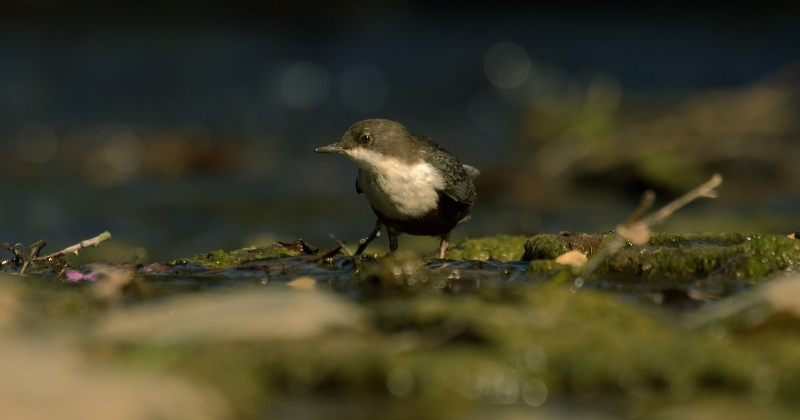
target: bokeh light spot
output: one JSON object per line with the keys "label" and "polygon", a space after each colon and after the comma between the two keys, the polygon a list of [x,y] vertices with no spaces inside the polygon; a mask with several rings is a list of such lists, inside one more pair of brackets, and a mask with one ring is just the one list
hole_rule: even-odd
{"label": "bokeh light spot", "polygon": [[502,42],[489,49],[485,57],[484,64],[484,70],[488,79],[496,86],[505,89],[511,89],[516,87],[523,83],[528,77],[531,67],[531,61],[526,51],[518,44],[507,42]]}
{"label": "bokeh light spot", "polygon": [[390,393],[397,396],[404,396],[409,394],[413,390],[414,380],[412,376],[408,370],[403,368],[394,368],[387,374],[386,385]]}
{"label": "bokeh light spot", "polygon": [[120,172],[127,174],[133,173],[141,166],[144,153],[144,148],[139,138],[133,132],[127,131],[121,131],[112,137],[106,145],[103,151],[103,156],[108,163],[115,169]]}
{"label": "bokeh light spot", "polygon": [[297,108],[306,109],[310,109],[319,105],[327,99],[330,88],[329,78],[326,72],[322,67],[315,63],[302,61],[289,66],[284,73],[281,85],[283,94],[289,105]]}
{"label": "bokeh light spot", "polygon": [[522,391],[522,399],[528,404],[532,406],[540,406],[546,401],[548,394],[548,389],[545,383],[537,379],[528,380],[523,386]]}

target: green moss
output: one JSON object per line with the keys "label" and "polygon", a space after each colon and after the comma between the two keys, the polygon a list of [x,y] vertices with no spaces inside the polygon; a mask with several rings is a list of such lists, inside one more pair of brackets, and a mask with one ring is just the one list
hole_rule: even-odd
{"label": "green moss", "polygon": [[748,237],[734,234],[730,235],[689,236],[660,234],[654,236],[650,243],[672,245],[653,245],[642,247],[628,247],[609,257],[602,267],[607,274],[619,274],[647,278],[663,278],[690,282],[713,275],[719,275],[737,279],[762,279],[771,273],[787,269],[800,261],[800,241],[792,240],[780,235],[754,235]]}
{"label": "green moss", "polygon": [[[737,279],[761,279],[774,272],[787,269],[800,262],[800,241],[789,239],[782,235],[761,234],[748,236],[735,233],[682,235],[654,233],[646,246],[627,246],[610,256],[601,264],[594,274],[628,281],[638,279],[665,279],[692,282],[714,275]],[[556,235],[536,235],[525,243],[524,260],[551,260],[569,250],[578,250],[585,253],[590,257],[611,238],[611,234],[590,235],[570,233]]]}
{"label": "green moss", "polygon": [[[552,258],[567,250],[580,250],[593,257],[612,235],[557,234],[538,235],[525,241],[525,253],[533,258],[527,267],[506,252],[520,251],[521,238],[502,237],[468,240],[458,252],[495,258],[505,254],[511,263],[427,260],[412,252],[398,252],[381,259],[338,256],[324,262],[287,258],[287,265],[302,260],[296,272],[317,278],[318,289],[325,289],[325,274],[343,286],[330,288],[352,298],[341,304],[360,313],[357,323],[311,330],[304,335],[257,335],[234,339],[204,331],[191,341],[121,339],[93,332],[109,308],[92,306],[92,283],[69,284],[53,279],[0,276],[9,287],[4,296],[25,308],[7,315],[2,337],[10,343],[23,338],[55,331],[85,345],[80,348],[109,366],[134,371],[167,371],[218,391],[235,406],[237,418],[280,417],[282,408],[296,400],[296,408],[323,407],[315,418],[381,417],[395,418],[496,418],[497,407],[526,406],[520,402],[546,397],[544,408],[556,406],[572,415],[577,407],[602,407],[614,418],[630,414],[623,407],[643,407],[642,419],[663,416],[665,403],[701,406],[712,396],[725,402],[795,414],[800,394],[798,318],[785,314],[786,322],[768,322],[753,330],[722,318],[702,327],[688,328],[672,310],[635,303],[625,294],[584,289],[576,293],[566,286],[575,275],[574,268],[555,263]],[[800,259],[800,242],[777,235],[654,235],[645,247],[627,246],[609,258],[594,272],[613,287],[650,278],[666,278],[670,288],[713,277],[726,287],[765,278],[773,272],[792,268]],[[282,247],[206,253],[193,262],[214,267],[238,266],[247,261],[308,253],[301,248]],[[273,314],[288,325],[308,325],[301,315],[320,310],[319,300],[316,304],[288,304]],[[266,284],[264,293],[318,293],[341,302],[324,292],[290,291],[278,281]],[[244,314],[239,306],[227,312],[233,325],[260,317]],[[159,296],[149,310],[161,312],[173,307],[169,296]],[[219,295],[209,291],[203,298],[212,317]],[[503,266],[516,268],[518,276],[502,277]],[[707,404],[705,418],[724,417]],[[733,316],[753,318],[751,310]],[[472,285],[456,291],[454,284]],[[122,305],[114,311],[129,311]]]}
{"label": "green moss", "polygon": [[[404,331],[424,332],[420,349],[408,355],[422,368],[413,375],[427,378],[429,387],[452,387],[448,380],[457,381],[460,392],[468,395],[475,391],[480,400],[496,399],[492,387],[481,387],[487,381],[508,379],[523,384],[531,380],[539,380],[546,384],[551,397],[583,397],[590,395],[609,397],[635,397],[644,391],[670,395],[673,389],[690,394],[706,386],[734,392],[754,386],[760,363],[771,360],[784,364],[779,369],[800,367],[800,362],[782,358],[792,355],[791,346],[768,357],[758,356],[762,343],[752,347],[742,341],[732,346],[702,332],[689,333],[668,327],[658,322],[647,312],[621,302],[612,295],[593,292],[574,294],[563,288],[515,290],[513,299],[496,295],[455,299],[429,298],[376,308],[378,327],[395,334]],[[746,363],[753,356],[760,362]],[[797,339],[792,339],[793,345],[800,344]],[[431,342],[439,343],[429,348]]]}
{"label": "green moss", "polygon": [[[415,298],[374,301],[367,306],[373,315],[370,331],[339,331],[299,340],[233,345],[211,344],[192,356],[187,368],[234,396],[243,404],[262,404],[266,395],[274,402],[300,395],[322,399],[325,395],[369,396],[372,402],[392,397],[388,382],[399,371],[408,382],[405,410],[428,412],[430,418],[451,418],[453,411],[470,410],[477,401],[494,403],[519,400],[526,383],[546,385],[548,401],[582,401],[605,405],[622,404],[626,401],[701,400],[706,393],[723,394],[733,398],[759,387],[765,370],[788,373],[800,369],[796,354],[800,341],[796,336],[771,336],[754,342],[729,332],[727,341],[718,340],[719,334],[681,330],[657,321],[651,312],[620,301],[613,294],[585,291],[576,294],[563,287],[549,288],[506,289],[502,292],[453,297],[427,295]],[[772,403],[790,404],[800,396],[800,388],[780,382],[769,390]],[[210,369],[223,359],[225,369]],[[784,344],[775,346],[770,340],[777,340]],[[243,400],[241,395],[253,396]]]}
{"label": "green moss", "polygon": [[427,265],[419,255],[413,252],[396,252],[377,260],[363,259],[358,261],[358,268],[354,276],[354,281],[352,285],[359,293],[362,298],[394,298],[402,296],[410,296],[429,293],[440,293],[450,283],[445,274],[438,275],[428,270]]}
{"label": "green moss", "polygon": [[749,238],[747,236],[739,233],[714,233],[692,234],[680,234],[652,233],[647,244],[655,246],[670,246],[674,247],[683,246],[697,246],[710,245],[729,246],[741,244]]}
{"label": "green moss", "polygon": [[493,259],[501,261],[513,261],[521,259],[527,237],[521,236],[500,235],[491,237],[472,239],[468,240],[454,248],[448,251],[447,258],[457,260],[478,260],[485,261],[489,259]]}
{"label": "green moss", "polygon": [[605,234],[591,235],[575,232],[562,232],[557,235],[549,234],[542,234],[536,235],[528,239],[524,244],[524,253],[521,259],[528,261],[543,259],[553,259],[566,252],[574,250],[581,251],[590,257],[606,238],[613,237],[613,234]]}
{"label": "green moss", "polygon": [[[358,418],[358,413],[378,413],[391,408],[394,418],[427,418],[480,417],[504,402],[522,402],[536,390],[546,390],[547,405],[575,410],[577,406],[603,407],[617,417],[626,413],[622,408],[631,403],[654,407],[643,414],[657,414],[660,404],[701,403],[710,396],[775,409],[791,409],[800,397],[798,352],[800,337],[793,330],[746,332],[723,323],[696,329],[684,329],[676,319],[662,311],[624,301],[618,294],[587,290],[576,293],[551,283],[539,288],[530,282],[512,282],[501,287],[481,287],[465,295],[437,294],[431,282],[445,279],[434,276],[422,283],[421,276],[430,274],[426,263],[415,253],[398,253],[380,260],[361,260],[352,280],[370,290],[386,291],[378,298],[346,303],[367,314],[357,325],[295,336],[254,336],[248,339],[221,339],[214,334],[191,341],[117,341],[111,336],[91,334],[93,323],[59,323],[59,332],[87,342],[84,350],[107,365],[134,371],[168,371],[218,391],[235,405],[237,417],[252,418],[296,401],[299,407],[345,401],[359,401],[351,405],[335,405],[335,416],[326,411],[314,418]],[[739,245],[754,247],[785,262],[795,247],[773,237],[747,239]],[[569,275],[569,268],[546,259],[532,262],[531,275]],[[305,307],[287,306],[280,314],[289,324],[301,314],[319,310],[318,304]],[[40,333],[53,328],[51,318],[38,324],[25,315],[25,330]],[[26,303],[35,290],[19,287],[8,293]],[[209,292],[205,302],[214,309],[217,296]],[[161,312],[170,305],[153,304],[153,311]],[[297,293],[276,285],[272,292]],[[96,311],[90,317],[102,317],[104,313]]]}
{"label": "green moss", "polygon": [[194,255],[196,256],[183,260],[187,262],[197,264],[206,268],[219,269],[233,268],[245,262],[255,260],[294,256],[302,254],[302,251],[283,246],[269,246],[271,247],[247,248],[231,251],[226,251],[220,250]]}
{"label": "green moss", "polygon": [[538,281],[549,282],[553,284],[559,284],[568,281],[573,280],[578,270],[575,268],[570,266],[557,263],[552,260],[537,260],[531,261],[526,273],[527,278],[533,281]]}
{"label": "green moss", "polygon": [[735,275],[747,278],[761,278],[774,271],[786,269],[800,263],[800,241],[780,235],[761,234],[748,237],[742,244],[738,246],[747,257],[742,265],[735,270]]}

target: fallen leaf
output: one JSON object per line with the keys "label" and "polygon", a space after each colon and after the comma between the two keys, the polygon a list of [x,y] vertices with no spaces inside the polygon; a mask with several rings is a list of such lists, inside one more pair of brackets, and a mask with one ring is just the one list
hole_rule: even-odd
{"label": "fallen leaf", "polygon": [[568,265],[576,267],[582,267],[587,263],[588,259],[584,253],[576,250],[572,250],[564,253],[558,256],[554,261],[559,264]]}

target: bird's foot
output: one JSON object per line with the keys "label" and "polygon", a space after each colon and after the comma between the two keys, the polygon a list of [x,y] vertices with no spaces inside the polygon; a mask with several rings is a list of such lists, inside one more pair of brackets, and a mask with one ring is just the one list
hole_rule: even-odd
{"label": "bird's foot", "polygon": [[439,250],[439,258],[441,259],[445,259],[445,256],[447,251],[449,247],[449,235],[445,235],[441,239]]}

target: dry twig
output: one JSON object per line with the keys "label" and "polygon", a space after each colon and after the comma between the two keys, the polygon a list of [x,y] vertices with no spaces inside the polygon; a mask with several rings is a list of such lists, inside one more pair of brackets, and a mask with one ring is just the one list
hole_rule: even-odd
{"label": "dry twig", "polygon": [[0,248],[11,251],[15,256],[8,260],[0,261],[0,268],[9,265],[17,267],[21,266],[19,274],[24,274],[25,270],[30,266],[52,265],[56,263],[63,264],[62,258],[66,255],[71,254],[77,255],[81,249],[91,246],[97,246],[101,243],[111,238],[111,234],[107,231],[93,238],[88,239],[59,251],[45,256],[38,256],[42,249],[46,244],[45,240],[40,240],[24,248],[19,244],[12,245],[7,243],[0,243]]}
{"label": "dry twig", "polygon": [[586,264],[580,274],[574,281],[572,289],[576,291],[582,288],[588,278],[592,273],[608,256],[612,255],[628,243],[635,245],[643,245],[648,241],[651,231],[651,227],[662,222],[676,211],[698,198],[717,198],[716,188],[722,183],[722,176],[716,173],[710,180],[676,199],[649,216],[643,216],[652,205],[656,194],[648,190],[643,196],[639,206],[624,225],[618,225],[615,232],[616,236],[591,259]]}
{"label": "dry twig", "polygon": [[31,259],[31,263],[37,263],[51,261],[56,258],[60,258],[68,254],[78,255],[79,251],[84,248],[91,247],[89,246],[95,247],[111,238],[110,232],[106,231],[93,238],[82,241],[79,243],[66,248],[52,254],[41,257],[36,257]]}

